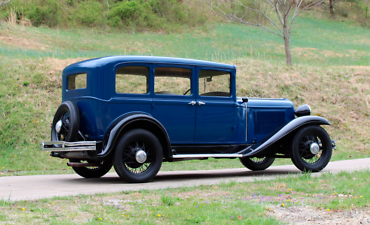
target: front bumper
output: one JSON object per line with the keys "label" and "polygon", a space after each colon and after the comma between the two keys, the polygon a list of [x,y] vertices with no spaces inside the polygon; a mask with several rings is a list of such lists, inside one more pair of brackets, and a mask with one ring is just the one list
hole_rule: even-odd
{"label": "front bumper", "polygon": [[41,143],[41,150],[44,151],[64,152],[81,151],[96,151],[96,141],[86,141],[74,142],[54,141],[47,141]]}

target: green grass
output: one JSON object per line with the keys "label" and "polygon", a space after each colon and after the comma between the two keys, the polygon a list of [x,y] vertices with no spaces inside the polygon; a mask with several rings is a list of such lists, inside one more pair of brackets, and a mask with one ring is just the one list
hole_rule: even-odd
{"label": "green grass", "polygon": [[[257,58],[281,63],[285,63],[285,57],[282,39],[277,36],[258,29],[238,24],[215,24],[207,28],[176,34],[144,33],[119,33],[113,32],[109,33],[102,31],[90,29],[68,30],[56,30],[43,27],[39,28],[15,28],[3,24],[0,29],[7,32],[6,37],[21,33],[17,39],[29,38],[30,42],[34,41],[39,44],[32,49],[6,45],[0,45],[0,53],[5,56],[20,58],[54,57],[59,58],[87,58],[111,55],[124,55],[128,54],[141,55],[153,55],[190,58],[206,60],[228,61],[240,58]],[[292,31],[291,44],[292,48],[293,62],[298,64],[321,65],[368,65],[370,57],[370,43],[368,38],[370,34],[368,29],[344,23],[335,22],[330,20],[319,20],[308,17],[296,18]]]}
{"label": "green grass", "polygon": [[0,216],[3,222],[19,224],[27,222],[42,224],[123,224],[192,224],[196,223],[205,224],[279,224],[300,222],[291,213],[288,219],[278,220],[273,212],[279,211],[288,215],[292,206],[303,215],[310,216],[305,214],[307,210],[314,210],[314,216],[336,213],[340,213],[343,218],[351,210],[366,210],[370,205],[370,192],[368,188],[369,170],[350,173],[343,172],[336,174],[325,173],[318,177],[311,176],[310,174],[294,175],[284,178],[279,178],[272,180],[243,183],[231,182],[214,185],[149,191],[145,190],[140,191],[93,195],[83,195],[71,197],[58,197],[33,201],[22,201],[12,202],[5,200],[0,201]]}
{"label": "green grass", "polygon": [[[238,96],[289,98],[295,105],[308,104],[312,107],[314,115],[323,116],[331,122],[332,126],[327,128],[332,138],[337,141],[338,150],[334,152],[333,160],[370,157],[369,118],[367,100],[370,93],[369,81],[370,69],[368,65],[370,58],[370,30],[345,23],[334,22],[329,20],[318,20],[308,16],[297,18],[294,25],[291,42],[294,67],[286,67],[282,40],[264,31],[237,24],[214,24],[207,27],[180,33],[167,34],[155,33],[122,33],[88,29],[72,29],[68,30],[14,26],[0,22],[0,175],[12,175],[62,173],[70,173],[71,169],[66,169],[66,161],[49,157],[47,152],[39,152],[39,142],[50,139],[50,123],[61,100],[61,71],[67,65],[86,58],[123,54],[132,54],[182,57],[230,63],[237,65],[237,92]],[[212,160],[164,163],[162,170],[180,170],[234,168],[242,167],[238,160]],[[291,164],[290,160],[277,160],[275,164]]]}

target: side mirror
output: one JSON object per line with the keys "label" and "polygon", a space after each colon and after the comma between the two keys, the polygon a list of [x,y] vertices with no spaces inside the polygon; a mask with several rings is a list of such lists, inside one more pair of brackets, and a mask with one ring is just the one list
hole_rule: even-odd
{"label": "side mirror", "polygon": [[242,100],[243,102],[247,103],[248,101],[248,97],[243,97]]}

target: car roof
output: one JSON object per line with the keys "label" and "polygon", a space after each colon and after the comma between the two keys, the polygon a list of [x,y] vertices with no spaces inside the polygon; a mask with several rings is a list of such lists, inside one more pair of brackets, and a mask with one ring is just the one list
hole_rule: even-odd
{"label": "car roof", "polygon": [[125,56],[112,56],[90,59],[75,63],[70,65],[65,68],[64,72],[69,72],[73,71],[78,68],[92,68],[103,67],[109,64],[114,63],[146,63],[171,64],[184,65],[199,66],[212,67],[224,69],[237,69],[234,65],[214,62],[191,59],[179,58],[168,57],[146,56],[134,56],[129,55]]}

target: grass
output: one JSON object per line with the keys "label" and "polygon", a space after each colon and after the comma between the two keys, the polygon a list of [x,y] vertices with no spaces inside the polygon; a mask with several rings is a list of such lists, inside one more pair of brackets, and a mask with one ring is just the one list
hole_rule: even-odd
{"label": "grass", "polygon": [[[109,194],[89,195],[83,195],[71,197],[58,197],[50,199],[44,199],[33,201],[23,201],[11,202],[7,200],[0,201],[0,217],[4,223],[21,224],[27,222],[42,224],[96,224],[100,223],[109,224],[190,224],[198,223],[211,224],[273,224],[294,223],[300,220],[293,213],[299,210],[299,214],[308,218],[315,217],[317,222],[319,222],[318,216],[323,217],[332,215],[336,217],[340,215],[344,218],[349,219],[348,212],[352,210],[359,210],[369,211],[366,207],[370,206],[370,192],[368,188],[369,170],[350,173],[342,172],[337,174],[325,173],[318,177],[305,174],[265,181],[258,181],[243,183],[230,182],[216,185],[180,188],[150,191],[146,190],[131,192],[125,192]],[[282,218],[275,218],[278,213],[283,214]],[[362,216],[356,214],[357,220]],[[351,221],[355,224],[359,221]],[[291,216],[283,218],[289,214]]]}
{"label": "grass", "polygon": [[[370,157],[369,144],[369,118],[368,109],[370,92],[369,83],[370,68],[368,64],[370,57],[370,30],[345,23],[340,23],[327,20],[318,20],[304,15],[295,22],[291,40],[293,60],[296,64],[292,67],[286,67],[282,40],[261,30],[235,24],[215,24],[203,29],[174,34],[148,33],[107,33],[103,31],[90,29],[60,30],[56,29],[13,26],[6,23],[0,23],[0,175],[15,175],[61,173],[70,173],[71,169],[66,169],[66,161],[49,157],[47,152],[39,152],[39,142],[50,139],[50,123],[61,100],[61,71],[69,64],[86,58],[122,54],[171,56],[210,60],[235,64],[237,68],[237,92],[238,96],[289,98],[295,105],[310,104],[314,114],[325,117],[332,123],[332,127],[326,127],[338,146],[338,150],[334,152],[333,160]],[[238,160],[220,160],[213,159],[202,161],[189,161],[163,164],[162,170],[219,169],[242,167]],[[279,160],[275,164],[290,164],[290,160]]]}

